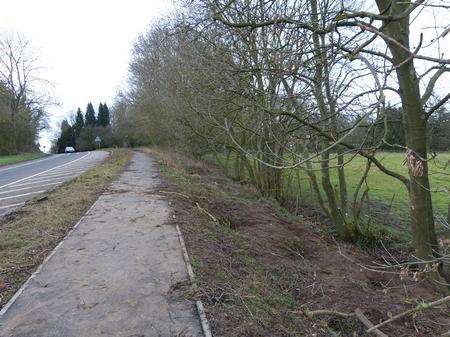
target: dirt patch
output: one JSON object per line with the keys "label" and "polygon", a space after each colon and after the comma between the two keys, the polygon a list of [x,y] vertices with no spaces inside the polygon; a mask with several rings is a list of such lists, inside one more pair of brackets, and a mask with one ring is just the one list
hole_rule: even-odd
{"label": "dirt patch", "polygon": [[211,199],[205,200],[206,207],[219,221],[229,225],[230,228],[235,229],[243,227],[249,227],[265,225],[270,225],[281,222],[287,222],[284,218],[278,215],[276,210],[272,206],[262,202],[245,203],[241,201],[232,200],[228,200],[221,198],[216,198],[212,197]]}
{"label": "dirt patch", "polygon": [[26,203],[21,209],[0,219],[0,305],[2,308],[13,295],[53,249],[65,236],[74,225],[89,208],[112,180],[116,178],[129,160],[131,153],[125,150],[113,150],[108,159],[99,165],[74,179],[47,193],[45,199],[38,197]]}
{"label": "dirt patch", "polygon": [[[344,318],[333,315],[309,316],[305,314],[312,310],[329,309],[352,313],[358,307],[375,324],[386,319],[391,315],[410,309],[423,301],[437,300],[440,296],[424,281],[416,281],[407,277],[402,280],[397,273],[381,273],[368,270],[367,266],[382,262],[356,246],[335,242],[318,214],[314,211],[301,213],[299,217],[292,216],[269,201],[261,198],[251,186],[242,185],[225,177],[219,167],[202,162],[207,168],[200,173],[185,169],[184,165],[192,167],[192,159],[176,153],[153,149],[151,153],[159,158],[166,183],[158,189],[170,202],[174,210],[170,223],[179,225],[183,233],[197,278],[199,287],[192,296],[200,298],[204,303],[215,336],[368,336],[362,323],[354,317]],[[389,336],[432,336],[441,334],[449,329],[450,320],[447,308],[441,307],[398,320],[381,329]]]}

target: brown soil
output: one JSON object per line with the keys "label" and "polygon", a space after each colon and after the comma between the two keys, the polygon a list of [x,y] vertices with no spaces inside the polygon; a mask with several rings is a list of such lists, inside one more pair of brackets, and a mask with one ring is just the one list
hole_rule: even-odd
{"label": "brown soil", "polygon": [[[302,217],[292,216],[272,203],[259,197],[253,187],[239,184],[225,177],[221,169],[210,163],[196,161],[177,153],[153,149],[148,151],[160,159],[165,182],[159,189],[159,193],[166,196],[173,208],[172,224],[179,225],[184,235],[186,243],[198,281],[197,297],[203,301],[215,337],[260,336],[368,336],[362,323],[354,317],[344,318],[332,315],[310,317],[305,314],[308,310],[331,309],[349,313],[358,308],[375,324],[415,306],[423,301],[431,301],[440,298],[427,282],[407,277],[401,280],[397,271],[382,273],[368,270],[367,266],[383,263],[354,245],[335,242],[317,212],[308,207],[301,213]],[[450,326],[449,309],[442,307],[421,312],[384,326],[381,330],[389,336],[435,336],[447,331]]]}

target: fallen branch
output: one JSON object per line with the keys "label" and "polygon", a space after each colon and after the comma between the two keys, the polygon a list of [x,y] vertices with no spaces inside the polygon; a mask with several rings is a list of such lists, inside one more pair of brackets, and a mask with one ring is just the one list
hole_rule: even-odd
{"label": "fallen branch", "polygon": [[387,335],[382,332],[375,326],[370,321],[363,313],[358,307],[355,311],[355,313],[358,318],[369,330],[366,331],[369,332],[369,331],[375,334],[379,337],[388,337]]}
{"label": "fallen branch", "polygon": [[342,317],[347,318],[355,316],[355,313],[347,313],[334,310],[331,310],[324,309],[320,310],[316,310],[312,311],[306,310],[303,311],[306,316],[310,318],[313,318],[314,316],[321,315],[333,315]]}
{"label": "fallen branch", "polygon": [[201,207],[197,202],[196,204],[197,208],[204,213],[210,217],[214,222],[218,222],[218,220],[210,213],[205,209]]}
{"label": "fallen branch", "polygon": [[371,332],[375,334],[379,337],[388,337],[388,336],[376,328],[374,326],[370,321],[363,313],[358,307],[354,312],[341,312],[336,310],[322,309],[311,311],[304,309],[303,312],[308,318],[314,318],[314,316],[327,315],[337,316],[345,318],[355,317],[356,316],[367,328],[371,329],[370,333]]}
{"label": "fallen branch", "polygon": [[173,194],[178,195],[187,199],[189,199],[191,198],[187,195],[177,192],[163,191],[161,190],[157,192],[167,194]]}
{"label": "fallen branch", "polygon": [[432,308],[450,301],[450,296],[447,296],[436,301],[428,303],[422,303],[418,305],[414,308],[401,313],[394,316],[374,326],[370,327],[367,331],[368,333],[373,331],[376,329],[403,317],[416,312]]}

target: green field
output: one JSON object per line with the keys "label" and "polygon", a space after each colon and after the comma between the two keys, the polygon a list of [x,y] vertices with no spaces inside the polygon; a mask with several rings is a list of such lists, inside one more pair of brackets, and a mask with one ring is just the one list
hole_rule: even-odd
{"label": "green field", "polygon": [[[369,188],[369,196],[370,200],[384,207],[380,208],[380,212],[386,211],[388,205],[393,204],[390,208],[391,213],[396,214],[402,217],[409,213],[409,207],[408,194],[405,186],[398,180],[385,174],[373,165],[366,181]],[[450,152],[440,153],[433,159],[429,161],[430,181],[432,192],[432,196],[435,213],[446,217],[448,206],[450,202]],[[300,200],[312,203],[315,202],[311,192],[309,180],[305,171],[301,169],[293,169],[285,173],[285,187],[287,195],[293,197],[299,197]],[[361,157],[354,157],[345,167],[345,171],[349,195],[349,200],[353,200],[353,193],[365,169],[366,159]],[[403,153],[381,152],[376,156],[386,167],[392,170],[408,176],[407,168],[403,165],[404,157]],[[337,169],[331,169],[332,179],[337,189]],[[320,185],[320,169],[316,171]],[[334,161],[330,165],[336,165],[338,161]],[[229,163],[229,168],[233,167],[233,163]]]}
{"label": "green field", "polygon": [[[383,173],[376,167],[373,164],[366,182],[369,188],[369,195],[372,201],[377,201],[388,206],[392,201],[392,212],[403,215],[409,212],[409,207],[408,194],[405,186],[398,180]],[[446,216],[448,205],[450,202],[450,153],[440,153],[433,160],[429,161],[430,182],[433,202],[435,212]],[[353,192],[362,176],[366,165],[366,160],[361,157],[356,157],[345,166],[346,178],[350,194],[349,199],[351,200]],[[377,155],[378,159],[388,168],[394,171],[408,176],[407,168],[403,165],[404,157],[404,153],[394,153],[382,152]],[[304,171],[300,171],[298,176],[300,177],[300,187],[297,178],[297,174],[293,174],[291,182],[286,185],[290,189],[289,194],[298,193],[307,197],[311,195],[308,178]],[[336,170],[332,170],[333,183],[337,186],[337,175]]]}
{"label": "green field", "polygon": [[31,153],[23,153],[15,155],[0,156],[0,166],[8,164],[11,164],[29,160],[40,158],[46,156],[46,154],[41,152],[35,152]]}

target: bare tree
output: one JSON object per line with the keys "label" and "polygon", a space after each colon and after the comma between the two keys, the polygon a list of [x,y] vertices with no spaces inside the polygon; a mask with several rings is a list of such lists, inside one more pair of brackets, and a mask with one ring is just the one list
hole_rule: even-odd
{"label": "bare tree", "polygon": [[8,135],[2,135],[2,143],[6,141],[5,150],[9,152],[19,152],[25,143],[32,146],[38,134],[45,126],[45,106],[51,102],[46,94],[42,92],[42,85],[47,83],[40,76],[40,68],[38,64],[38,59],[29,41],[19,34],[10,32],[0,34],[0,75],[1,97],[3,104],[2,114],[10,116],[7,121],[10,125],[8,131]]}

